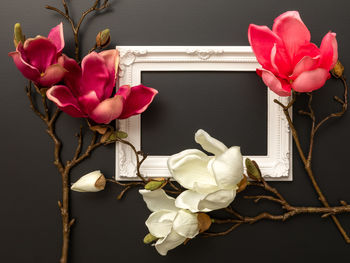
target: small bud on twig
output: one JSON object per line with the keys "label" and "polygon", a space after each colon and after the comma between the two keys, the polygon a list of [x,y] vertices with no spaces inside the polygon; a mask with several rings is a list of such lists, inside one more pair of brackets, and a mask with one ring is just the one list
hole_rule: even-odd
{"label": "small bud on twig", "polygon": [[253,161],[248,158],[246,158],[245,163],[248,175],[251,179],[260,181],[261,179],[261,173],[259,168],[255,161]]}
{"label": "small bud on twig", "polygon": [[104,48],[108,46],[111,40],[110,35],[110,31],[109,29],[105,29],[105,30],[99,32],[96,37],[96,46],[99,48]]}
{"label": "small bud on twig", "polygon": [[25,37],[22,33],[22,31],[20,23],[16,23],[14,26],[14,45],[17,49],[17,47],[20,42],[24,43],[25,39]]}
{"label": "small bud on twig", "polygon": [[150,233],[148,234],[144,237],[143,241],[145,244],[149,244],[157,240],[158,238],[154,236]]}
{"label": "small bud on twig", "polygon": [[343,75],[344,69],[344,67],[339,60],[338,60],[335,65],[333,69],[331,71],[332,75],[337,78],[339,78]]}
{"label": "small bud on twig", "polygon": [[153,181],[153,180],[149,182],[145,185],[145,189],[148,190],[152,191],[157,189],[161,187],[164,183],[166,181]]}
{"label": "small bud on twig", "polygon": [[79,192],[97,192],[103,190],[104,190],[106,184],[106,180],[103,174],[98,170],[87,174],[83,176],[76,182],[71,186],[71,190]]}
{"label": "small bud on twig", "polygon": [[197,214],[197,218],[198,222],[199,233],[201,233],[209,229],[213,221],[208,214],[200,212],[200,213]]}

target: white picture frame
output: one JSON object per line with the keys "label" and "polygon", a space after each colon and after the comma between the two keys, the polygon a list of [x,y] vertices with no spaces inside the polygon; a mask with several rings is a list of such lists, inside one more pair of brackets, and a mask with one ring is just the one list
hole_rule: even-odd
{"label": "white picture frame", "polygon": [[[145,71],[254,71],[260,66],[258,63],[254,54],[249,46],[117,46],[120,55],[119,74],[119,86],[124,85],[135,86],[141,84],[141,74]],[[246,156],[256,161],[259,165],[263,175],[267,180],[286,181],[292,181],[292,146],[291,133],[287,122],[280,106],[273,102],[274,98],[284,103],[288,103],[289,97],[280,97],[268,89],[267,102],[268,107],[267,112],[267,155]],[[136,173],[135,157],[129,146],[121,143],[116,143],[116,180],[138,180]],[[141,172],[145,177],[167,177],[171,176],[167,168],[167,162],[168,156],[148,156],[142,165]],[[138,150],[141,148],[141,116],[139,115],[123,120],[119,120],[117,126],[128,134],[127,140],[131,142]],[[193,136],[192,133],[187,136]]]}

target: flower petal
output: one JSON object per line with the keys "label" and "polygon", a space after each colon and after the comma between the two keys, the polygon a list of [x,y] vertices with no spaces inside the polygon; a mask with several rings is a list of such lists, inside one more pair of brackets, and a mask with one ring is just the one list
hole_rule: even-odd
{"label": "flower petal", "polygon": [[59,82],[64,76],[66,74],[67,70],[60,65],[58,64],[53,64],[46,68],[45,72],[44,73],[40,78],[38,81],[38,83],[42,86],[50,87],[55,84]]}
{"label": "flower petal", "polygon": [[216,139],[212,137],[205,131],[201,129],[199,129],[195,134],[195,141],[199,144],[200,144],[202,148],[206,151],[215,154],[213,155],[218,155],[226,151],[228,149],[227,148],[223,143]]}
{"label": "flower petal", "polygon": [[152,191],[146,190],[142,189],[144,190],[139,190],[139,193],[142,194],[144,200],[146,204],[150,211],[154,212],[158,211],[163,210],[177,211],[178,210],[175,206],[175,199],[167,195],[164,190],[160,189],[159,189]]}
{"label": "flower petal", "polygon": [[161,210],[153,213],[148,218],[145,223],[148,228],[149,232],[154,236],[160,238],[166,237],[171,231],[173,226],[173,222],[176,216],[177,216],[177,211]]}
{"label": "flower petal", "polygon": [[112,98],[107,99],[103,101],[96,107],[95,107],[93,111],[88,113],[90,118],[96,122],[97,123],[102,123],[107,124],[111,122],[113,120],[119,117],[122,111],[123,107],[123,103],[124,99],[120,96],[117,95]]}
{"label": "flower petal", "polygon": [[225,208],[233,201],[236,195],[236,190],[219,190],[215,192],[208,195],[202,200],[200,202],[197,208],[201,211],[211,211],[220,209]]}
{"label": "flower petal", "polygon": [[219,188],[226,188],[235,189],[236,187],[243,178],[243,158],[239,147],[235,146],[228,149],[227,151],[213,159],[208,165],[208,167],[215,176]]}
{"label": "flower petal", "polygon": [[95,92],[93,91],[90,92],[78,98],[79,103],[85,112],[89,114],[91,112],[100,104],[100,102]]}
{"label": "flower petal", "polygon": [[205,199],[205,197],[209,194],[202,194],[191,190],[187,190],[183,192],[176,198],[175,203],[176,207],[184,209],[187,209],[194,213],[201,211],[204,212],[208,212],[212,210],[204,208],[203,206],[201,210],[199,207],[200,202]]}
{"label": "flower petal", "polygon": [[159,254],[165,256],[169,250],[173,249],[178,246],[182,244],[186,239],[186,237],[184,237],[178,234],[174,231],[172,231],[168,236],[162,239],[160,239],[156,242],[155,247]]}
{"label": "flower petal", "polygon": [[109,79],[109,73],[106,66],[105,61],[102,56],[95,52],[92,52],[83,58],[81,66],[82,70],[81,92],[84,94],[88,93],[93,90],[95,91],[101,102],[105,97],[105,87]]}
{"label": "flower petal", "polygon": [[137,114],[144,112],[153,100],[158,91],[152,88],[144,86],[145,85],[139,85],[137,86],[131,87],[130,93],[125,102],[124,108],[122,113],[119,119],[124,119]]}
{"label": "flower petal", "polygon": [[261,26],[250,24],[248,30],[248,36],[249,42],[255,54],[258,61],[262,66],[264,68],[269,70],[273,70],[271,62],[271,51],[275,43],[282,43],[279,37],[266,26]]}
{"label": "flower petal", "polygon": [[118,66],[119,62],[119,54],[118,50],[114,49],[110,50],[108,50],[100,52],[99,55],[104,59],[105,63],[106,66],[109,73],[109,78],[106,84],[105,88],[104,97],[103,99],[109,98],[111,95],[115,86],[116,80],[116,70]]}
{"label": "flower petal", "polygon": [[75,96],[77,97],[83,92],[80,92],[80,87],[82,72],[81,68],[75,60],[63,54],[58,60],[58,64],[59,62],[68,72],[65,74],[64,79],[65,84],[69,87]]}
{"label": "flower petal", "polygon": [[294,80],[297,77],[302,73],[306,71],[308,71],[316,69],[318,67],[320,59],[320,56],[317,56],[313,58],[308,56],[305,56],[305,57],[301,59],[297,65],[295,67],[293,73],[290,77],[290,78]]}
{"label": "flower petal", "polygon": [[297,53],[292,59],[292,66],[295,67],[305,56],[313,58],[320,56],[320,51],[317,46],[313,43],[308,43],[300,47]]}
{"label": "flower petal", "polygon": [[[40,78],[40,73],[38,69],[25,62],[21,56],[20,52],[16,51],[15,52],[11,52],[7,55],[11,56],[15,64],[18,69],[23,75],[26,78],[35,82]],[[21,45],[21,43],[18,44]]]}
{"label": "flower petal", "polygon": [[263,69],[257,69],[257,73],[262,77],[262,79],[266,86],[267,86],[274,92],[280,96],[290,96],[291,94],[291,87],[285,80],[279,79],[271,72]]}
{"label": "flower petal", "polygon": [[57,51],[56,47],[49,39],[39,36],[33,39],[27,39],[24,44],[24,52],[26,57],[26,61],[31,65],[39,70],[40,73],[44,73],[47,67],[52,64],[55,64],[57,60]]}
{"label": "flower petal", "polygon": [[50,39],[56,47],[57,49],[57,53],[61,52],[65,45],[63,30],[63,26],[62,21],[60,24],[53,28],[52,28],[50,32],[49,31],[48,39]]}
{"label": "flower petal", "polygon": [[176,217],[173,222],[173,229],[179,234],[187,238],[194,238],[199,232],[198,222],[197,215],[184,210],[179,210]]}
{"label": "flower petal", "polygon": [[310,92],[314,90],[316,90],[322,87],[325,83],[325,82],[330,76],[329,72],[326,69],[322,68],[317,68],[317,69],[310,71],[304,72],[298,76],[292,84],[292,87],[295,91],[300,92]]}
{"label": "flower petal", "polygon": [[129,85],[124,85],[120,87],[119,88],[116,94],[117,95],[119,95],[124,96],[122,97],[126,100],[129,95],[130,95],[131,89]]}
{"label": "flower petal", "polygon": [[271,63],[276,72],[279,76],[286,77],[292,72],[292,68],[291,66],[290,59],[283,45],[278,45],[278,47],[276,42],[273,47],[271,51]]}
{"label": "flower petal", "polygon": [[216,186],[215,178],[208,172],[207,165],[210,158],[204,153],[198,150],[194,149],[188,149],[190,150],[185,150],[177,154],[171,156],[168,160],[168,168],[174,179],[180,184],[184,187],[188,189],[192,189],[195,183],[198,182],[205,184]]}
{"label": "flower petal", "polygon": [[338,47],[335,33],[330,32],[326,34],[321,43],[320,50],[321,54],[320,67],[324,68],[329,71],[333,68],[338,59]]}
{"label": "flower petal", "polygon": [[282,14],[275,19],[272,31],[278,35],[282,40],[291,59],[298,53],[299,47],[309,42],[310,42],[311,36],[309,31],[301,19],[299,13],[296,11],[289,11]]}
{"label": "flower petal", "polygon": [[73,95],[69,88],[63,85],[56,85],[58,86],[54,86],[47,90],[46,94],[48,99],[49,99],[55,103],[60,109],[73,117],[86,117],[86,116],[81,110],[77,100]]}

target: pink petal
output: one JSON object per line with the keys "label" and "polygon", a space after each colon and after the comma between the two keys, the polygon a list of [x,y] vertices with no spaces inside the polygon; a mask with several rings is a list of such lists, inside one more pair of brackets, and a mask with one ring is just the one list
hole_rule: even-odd
{"label": "pink petal", "polygon": [[24,44],[24,51],[27,63],[38,69],[40,73],[44,73],[47,67],[52,64],[55,64],[57,59],[57,50],[55,45],[51,41],[44,37],[38,36],[37,38],[31,39],[26,40]]}
{"label": "pink petal", "polygon": [[299,62],[300,62],[300,60],[307,56],[313,58],[320,56],[320,51],[316,45],[312,43],[307,43],[306,45],[300,46],[297,52],[293,58],[292,64],[294,68]]}
{"label": "pink petal", "polygon": [[57,64],[53,64],[48,67],[44,73],[40,78],[38,81],[38,84],[45,87],[49,87],[59,82],[64,76],[67,71],[67,70],[62,67],[61,65]]}
{"label": "pink petal", "polygon": [[[18,69],[23,75],[26,78],[35,82],[40,78],[40,73],[37,68],[34,67],[30,65],[22,59],[20,52],[16,51],[17,52],[10,52],[8,55],[12,57],[14,62]],[[22,43],[18,44],[21,45],[21,44]]]}
{"label": "pink petal", "polygon": [[103,99],[109,98],[111,95],[115,86],[116,80],[116,68],[118,67],[117,63],[119,63],[119,52],[115,49],[111,50],[108,50],[100,52],[99,55],[104,59],[105,63],[106,66],[109,73],[109,78],[106,84],[105,88],[104,97]]}
{"label": "pink petal", "polygon": [[290,77],[290,78],[294,80],[295,79],[302,73],[306,71],[310,71],[315,69],[317,68],[319,64],[320,56],[317,56],[313,58],[306,56],[304,58],[299,61],[299,62],[295,67],[293,73]]}
{"label": "pink petal", "polygon": [[52,28],[50,32],[49,31],[48,39],[50,39],[56,47],[57,49],[57,53],[61,52],[65,45],[63,30],[63,26],[62,21],[60,24],[53,28]]}
{"label": "pink petal", "polygon": [[119,88],[116,94],[117,95],[119,95],[124,96],[122,97],[126,100],[129,95],[131,91],[131,89],[129,85],[124,85],[120,87]]}
{"label": "pink petal", "polygon": [[275,19],[272,31],[278,35],[282,40],[291,59],[295,56],[300,46],[304,45],[310,41],[311,36],[309,31],[301,19],[299,13],[296,11],[289,11],[282,14]]}
{"label": "pink petal", "polygon": [[298,76],[292,84],[292,87],[295,91],[300,92],[310,92],[314,90],[316,90],[322,87],[326,81],[330,76],[328,70],[321,68],[317,68],[317,69],[310,71],[304,72]]}
{"label": "pink petal", "polygon": [[55,103],[60,109],[73,117],[86,117],[86,116],[81,110],[77,100],[73,95],[69,89],[69,88],[63,85],[56,85],[58,86],[54,86],[47,90],[46,94],[48,99],[49,99]]}
{"label": "pink petal", "polygon": [[143,86],[144,85],[139,85],[131,88],[130,93],[125,102],[125,103],[122,114],[119,117],[119,119],[124,119],[129,117],[133,115],[139,114],[145,111],[150,104],[153,100],[158,91],[152,88]]}
{"label": "pink petal", "polygon": [[275,43],[280,43],[281,41],[279,37],[274,33],[266,26],[261,26],[250,24],[248,31],[248,38],[251,46],[256,56],[258,61],[264,68],[269,70],[273,70],[271,63],[271,51]]}
{"label": "pink petal", "polygon": [[257,73],[262,77],[262,79],[266,86],[267,86],[274,92],[278,95],[281,96],[290,96],[291,94],[291,87],[288,82],[282,79],[278,79],[273,73],[267,70],[261,69],[257,69]]}
{"label": "pink petal", "polygon": [[338,47],[335,33],[329,32],[324,37],[321,43],[320,49],[321,55],[320,67],[330,70],[333,68],[338,59]]}
{"label": "pink petal", "polygon": [[91,52],[89,55],[85,56],[82,62],[82,71],[81,92],[84,94],[88,93],[91,91],[95,91],[100,101],[103,100],[105,92],[105,86],[109,79],[109,73],[106,66],[105,61],[102,56],[95,52]]}
{"label": "pink petal", "polygon": [[81,68],[75,60],[70,58],[63,54],[58,60],[58,64],[59,62],[68,72],[64,75],[64,80],[66,84],[77,98],[81,94],[80,87],[82,72]]}
{"label": "pink petal", "polygon": [[123,109],[123,102],[124,100],[122,96],[120,96],[116,95],[115,97],[107,99],[100,103],[89,115],[90,118],[97,123],[102,123],[107,124],[111,122],[113,120],[119,117]]}
{"label": "pink petal", "polygon": [[100,101],[94,91],[89,92],[89,93],[78,98],[80,104],[84,111],[85,112],[89,114],[91,112],[100,104]]}
{"label": "pink petal", "polygon": [[287,77],[292,71],[292,69],[289,57],[284,47],[284,46],[279,45],[275,44],[274,45],[271,51],[271,63],[275,71],[279,75],[283,77]]}

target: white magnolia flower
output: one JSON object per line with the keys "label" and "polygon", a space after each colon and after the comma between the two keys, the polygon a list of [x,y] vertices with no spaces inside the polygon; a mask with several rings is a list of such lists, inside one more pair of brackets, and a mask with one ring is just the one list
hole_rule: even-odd
{"label": "white magnolia flower", "polygon": [[153,212],[146,221],[146,225],[150,233],[159,239],[155,242],[155,247],[158,253],[165,256],[168,251],[180,245],[188,238],[194,238],[199,232],[199,228],[197,214],[194,214],[187,210],[180,209],[175,206],[175,199],[169,196],[161,188],[153,191],[145,190],[138,191],[143,195],[143,198],[146,203],[148,208]]}
{"label": "white magnolia flower", "polygon": [[191,210],[193,212],[201,211],[206,212],[227,207],[234,199],[236,195],[237,185],[243,178],[243,158],[240,151],[240,147],[235,146],[228,148],[221,142],[216,139],[211,137],[208,133],[203,130],[198,130],[195,135],[195,141],[201,145],[204,150],[214,154],[214,156],[209,156],[197,149],[188,149],[172,156],[168,160],[168,168],[175,180],[184,187],[188,189],[180,194],[176,199],[175,205],[180,208]]}
{"label": "white magnolia flower", "polygon": [[104,176],[101,172],[102,171],[98,170],[87,174],[83,176],[76,182],[71,186],[71,190],[79,192],[97,192],[102,190],[105,188],[106,180]]}

